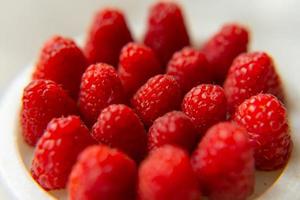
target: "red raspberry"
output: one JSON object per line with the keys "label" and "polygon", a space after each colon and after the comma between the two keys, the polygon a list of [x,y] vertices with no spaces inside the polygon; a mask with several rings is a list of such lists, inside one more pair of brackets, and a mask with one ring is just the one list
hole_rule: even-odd
{"label": "red raspberry", "polygon": [[54,36],[47,41],[42,48],[38,62],[37,62],[35,70],[32,76],[33,79],[47,79],[52,80],[59,84],[61,84],[64,88],[75,100],[78,96],[79,89],[81,77],[87,65],[87,62],[81,50],[77,46],[74,41],[68,38],[64,38],[60,36]]}
{"label": "red raspberry", "polygon": [[176,80],[172,76],[168,75],[156,75],[148,80],[136,93],[133,97],[131,102],[133,107],[146,125],[149,126],[152,124],[155,119],[164,114],[175,109],[179,108],[181,100],[181,94],[180,87]]}
{"label": "red raspberry", "polygon": [[230,111],[232,112],[245,100],[254,95],[261,93],[270,93],[276,96],[283,101],[283,94],[281,86],[281,82],[273,64],[273,62],[270,56],[263,52],[254,52],[252,53],[248,53],[242,54],[235,59],[229,71],[228,75],[224,84],[224,88],[228,101]]}
{"label": "red raspberry", "polygon": [[167,74],[172,75],[177,79],[181,86],[184,92],[188,92],[191,88],[200,84],[201,83],[209,83],[212,79],[210,69],[206,58],[204,54],[199,52],[194,49],[189,47],[185,47],[180,51],[176,52],[172,57],[168,64],[167,69]]}
{"label": "red raspberry", "polygon": [[80,110],[83,115],[86,122],[89,126],[93,125],[102,109],[106,107],[111,104],[118,103],[122,103],[123,99],[123,89],[121,81],[117,73],[113,67],[109,65],[103,63],[99,63],[89,66],[88,69],[83,73],[82,79],[79,97],[79,106]]}
{"label": "red raspberry", "polygon": [[42,135],[48,123],[52,118],[72,114],[76,114],[77,112],[76,104],[59,85],[52,81],[48,80],[32,80],[24,90],[22,101],[21,118],[22,133],[26,142],[31,145],[34,146],[38,140]]}
{"label": "red raspberry", "polygon": [[148,18],[148,27],[145,35],[144,42],[147,46],[151,47],[157,54],[162,64],[165,66],[173,54],[173,53],[190,44],[189,37],[185,25],[182,13],[180,6],[173,2],[157,2],[151,9]]}
{"label": "red raspberry", "polygon": [[237,24],[225,24],[221,29],[218,33],[217,33],[204,44],[202,51],[207,57],[209,63],[210,63],[216,82],[222,84],[226,77],[227,72],[235,57],[242,53],[247,51],[247,47],[249,38],[247,29]]}
{"label": "red raspberry", "polygon": [[147,151],[147,136],[142,123],[138,117],[131,108],[121,104],[119,105],[111,105],[104,109],[103,109],[98,118],[98,121],[94,125],[91,134],[99,143],[108,145],[112,147],[117,148],[128,154],[129,156],[138,161],[141,161],[145,155]]}
{"label": "red raspberry", "polygon": [[150,48],[138,43],[129,43],[122,49],[119,60],[119,67],[118,69],[120,78],[123,84],[125,92],[129,98],[135,93],[140,86],[141,86],[151,77],[162,72],[162,69],[159,62],[154,53]]}
{"label": "red raspberry", "polygon": [[216,200],[244,200],[253,192],[254,186],[254,165],[253,150],[250,143],[245,129],[229,122],[224,122],[213,126],[208,131],[199,144],[197,149],[193,154],[191,159],[192,167],[197,174],[203,191],[209,196],[209,199]]}
{"label": "red raspberry", "polygon": [[223,88],[217,85],[203,84],[198,86],[191,89],[185,96],[182,103],[182,109],[185,114],[191,118],[195,126],[200,134],[203,135],[208,128],[218,122],[226,119],[226,106],[227,104]]}
{"label": "red raspberry", "polygon": [[179,111],[172,111],[156,119],[153,124],[150,128],[148,134],[148,144],[149,150],[155,149],[166,144],[170,144],[177,145],[191,152],[194,148],[197,143],[198,135],[190,118],[183,113]]}
{"label": "red raspberry", "polygon": [[165,145],[165,146],[158,148],[150,154],[148,158],[143,162],[139,169],[138,198],[140,200],[200,200],[200,195],[199,186],[195,175],[192,169],[189,159],[188,155],[182,150],[178,148],[169,145]]}
{"label": "red raspberry", "polygon": [[134,199],[137,173],[137,169],[134,161],[121,152],[115,149],[111,149],[103,145],[89,147],[80,154],[79,159],[73,168],[69,178],[68,186],[69,200],[97,200],[101,199],[114,200],[130,200]]}
{"label": "red raspberry", "polygon": [[50,121],[45,132],[39,141],[38,140],[37,146],[34,152],[34,155],[31,167],[31,172],[32,176],[45,190],[59,189],[66,187],[67,180],[72,168],[76,161],[78,154],[86,147],[90,145],[96,143],[91,137],[88,130],[85,125],[81,122],[79,117],[75,116],[68,116],[70,117],[55,118]]}
{"label": "red raspberry", "polygon": [[121,50],[124,45],[133,40],[130,32],[127,26],[124,15],[120,10],[114,9],[103,9],[98,12],[95,17],[90,28],[90,29],[84,51],[91,65],[97,62],[103,62],[117,67],[118,59]]}
{"label": "red raspberry", "polygon": [[272,95],[268,94],[259,94],[244,101],[238,108],[233,118],[234,121],[243,126],[247,129],[250,139],[253,143],[255,147],[255,159],[257,168],[263,170],[272,170],[277,169],[283,167],[287,163],[289,156],[291,152],[292,144],[290,137],[289,130],[286,113],[286,109],[284,107],[277,98]]}

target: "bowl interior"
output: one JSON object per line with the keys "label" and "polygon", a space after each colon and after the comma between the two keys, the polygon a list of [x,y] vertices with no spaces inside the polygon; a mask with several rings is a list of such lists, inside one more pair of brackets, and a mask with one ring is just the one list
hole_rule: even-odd
{"label": "bowl interior", "polygon": [[[255,177],[256,179],[255,186],[255,190],[251,197],[248,199],[255,199],[258,197],[262,196],[272,185],[276,183],[276,181],[280,175],[281,175],[283,170],[277,170],[275,171],[268,172],[260,171],[256,171]],[[16,131],[15,129],[17,139],[16,141],[17,147],[17,151],[20,156],[21,160],[21,164],[24,169],[24,173],[30,173],[30,168],[31,162],[33,155],[34,148],[25,143],[17,120],[16,125],[15,123],[16,129]],[[67,191],[64,189],[60,190],[56,190],[50,191],[47,196],[47,192],[45,195],[46,198],[51,198],[51,197],[59,199],[66,200],[67,198]],[[34,184],[36,185],[36,190],[43,190],[38,184]],[[32,180],[29,180],[34,182],[34,181],[31,177],[27,177]]]}

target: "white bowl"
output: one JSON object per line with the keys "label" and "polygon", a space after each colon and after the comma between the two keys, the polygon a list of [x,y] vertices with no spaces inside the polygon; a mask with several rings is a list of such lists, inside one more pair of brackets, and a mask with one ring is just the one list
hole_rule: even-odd
{"label": "white bowl", "polygon": [[[0,144],[0,150],[1,154],[0,161],[0,170],[1,176],[10,193],[17,199],[28,200],[32,200],[67,199],[66,190],[60,190],[49,192],[44,191],[30,176],[29,170],[33,148],[26,144],[22,137],[19,126],[19,116],[21,101],[21,97],[23,89],[29,82],[32,69],[30,65],[28,68],[17,77],[4,96],[0,105],[0,121],[1,125]],[[284,170],[269,172],[256,172],[256,182],[255,191],[251,198],[252,199],[258,198],[263,199],[277,200],[288,199],[296,199],[300,197],[299,189],[300,187],[300,183],[299,179],[300,171],[299,165],[300,163],[298,146],[300,145],[300,137],[298,133],[300,130],[299,122],[300,110],[294,107],[291,107],[289,114],[294,146],[293,152],[288,164]],[[298,103],[300,99],[290,98],[291,104],[293,106],[293,102]],[[294,96],[290,93],[290,97]],[[281,176],[276,180],[279,175]]]}

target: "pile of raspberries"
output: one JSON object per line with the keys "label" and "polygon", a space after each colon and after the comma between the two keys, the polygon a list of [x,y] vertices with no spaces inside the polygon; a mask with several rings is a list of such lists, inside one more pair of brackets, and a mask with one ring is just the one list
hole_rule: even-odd
{"label": "pile of raspberries", "polygon": [[42,48],[33,73],[31,82],[24,89],[20,119],[23,137],[28,144],[35,147],[30,173],[37,183],[46,190],[51,190],[67,188],[69,200],[199,200],[202,196],[214,200],[243,200],[250,196],[254,189],[255,169],[268,171],[283,168],[290,157],[292,146],[282,85],[270,55],[264,52],[248,52],[249,33],[245,27],[234,23],[225,25],[199,48],[192,47],[180,6],[173,2],[157,2],[150,9],[145,34],[142,42],[135,42],[121,10],[110,8],[99,10],[92,23],[82,51],[72,39],[59,36],[55,36],[48,40]]}

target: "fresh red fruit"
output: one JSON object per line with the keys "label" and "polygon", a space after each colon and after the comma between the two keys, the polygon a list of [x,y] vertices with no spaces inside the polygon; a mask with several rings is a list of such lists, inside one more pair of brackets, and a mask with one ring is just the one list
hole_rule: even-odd
{"label": "fresh red fruit", "polygon": [[263,170],[272,170],[277,169],[283,167],[287,163],[289,156],[291,152],[292,144],[290,137],[288,124],[287,119],[286,109],[278,99],[272,95],[268,94],[259,94],[244,101],[238,108],[234,115],[233,120],[247,129],[250,139],[255,147],[255,160],[257,168]]}
{"label": "fresh red fruit", "polygon": [[190,44],[189,37],[185,25],[182,12],[180,6],[173,2],[157,2],[151,9],[148,18],[148,25],[144,40],[145,44],[153,49],[158,56],[162,64],[165,66],[173,54],[173,53]]}
{"label": "fresh red fruit", "polygon": [[55,118],[50,121],[43,135],[38,142],[35,150],[33,159],[31,167],[31,172],[32,176],[45,190],[59,189],[66,187],[67,180],[72,168],[75,163],[77,159],[78,154],[85,148],[90,145],[95,144],[95,142],[89,134],[87,127],[81,122],[79,117],[75,116],[71,116],[67,117]]}
{"label": "fresh red fruit", "polygon": [[247,132],[244,128],[229,122],[222,122],[211,127],[207,132],[199,144],[191,159],[192,167],[197,174],[203,191],[211,200],[244,200],[253,192],[254,186],[254,165],[253,150],[248,138]]}
{"label": "fresh red fruit", "polygon": [[97,200],[101,199],[110,200],[132,200],[135,196],[135,192],[137,173],[137,168],[134,161],[121,152],[115,149],[112,149],[103,145],[89,147],[80,154],[79,159],[73,168],[68,181],[68,192],[70,200]]}
{"label": "fresh red fruit", "polygon": [[141,161],[146,154],[147,150],[147,136],[144,128],[142,123],[138,117],[131,108],[121,104],[117,105],[111,105],[101,111],[97,121],[94,125],[91,134],[99,143],[108,145],[112,147],[117,148],[121,150],[137,161]]}
{"label": "fresh red fruit", "polygon": [[166,144],[176,145],[190,152],[193,150],[198,141],[198,135],[196,130],[190,118],[183,113],[179,111],[172,111],[156,119],[153,124],[150,128],[148,134],[148,146],[149,150],[155,149]]}
{"label": "fresh red fruit", "polygon": [[202,83],[207,83],[212,82],[211,70],[209,66],[205,55],[190,47],[186,47],[181,50],[175,53],[172,57],[167,66],[167,74],[172,75],[175,77],[181,86],[184,92],[188,92],[191,88],[196,86]]}
{"label": "fresh red fruit", "polygon": [[40,53],[33,76],[33,79],[47,79],[52,80],[57,83],[62,85],[65,90],[74,98],[77,98],[79,90],[80,85],[81,77],[87,66],[87,61],[82,52],[73,40],[59,36],[54,36],[47,41],[44,45]]}
{"label": "fresh red fruit", "polygon": [[198,200],[200,199],[200,192],[198,183],[195,175],[192,169],[188,155],[182,150],[178,148],[169,145],[165,145],[165,146],[157,148],[156,150],[152,151],[148,158],[142,163],[139,170],[138,193],[138,199],[141,200]]}
{"label": "fresh red fruit", "polygon": [[278,97],[280,100],[284,100],[282,87],[280,79],[276,71],[271,57],[263,52],[255,52],[249,53],[242,54],[235,59],[229,71],[228,75],[224,84],[224,88],[228,101],[230,111],[234,112],[236,108],[245,100],[254,95],[261,93],[270,93]]}
{"label": "fresh red fruit", "polygon": [[202,84],[191,89],[185,96],[182,103],[182,110],[186,115],[190,117],[198,131],[200,135],[204,134],[208,128],[218,122],[222,121],[226,119],[226,109],[227,103],[223,88],[217,85],[206,84]]}
{"label": "fresh red fruit", "polygon": [[82,76],[79,98],[79,107],[82,114],[86,122],[89,126],[93,125],[102,109],[106,107],[111,104],[122,103],[124,98],[124,93],[121,81],[117,73],[113,67],[107,64],[100,63],[89,66]]}
{"label": "fresh red fruit", "polygon": [[247,51],[248,42],[249,38],[248,30],[244,27],[238,24],[227,24],[222,27],[220,31],[218,32],[211,38],[206,42],[202,48],[202,51],[206,56],[211,66],[210,66],[215,78],[215,82],[222,84],[226,77],[227,72],[235,57],[242,53]]}
{"label": "fresh red fruit", "polygon": [[130,98],[137,91],[139,87],[143,85],[149,78],[162,72],[162,68],[160,65],[159,61],[151,48],[145,46],[141,44],[135,43],[130,43],[123,47],[120,55],[119,62],[119,66],[118,70],[120,78],[123,84],[124,89],[127,97]]}
{"label": "fresh red fruit", "polygon": [[32,80],[27,86],[24,90],[22,99],[21,120],[22,133],[26,142],[31,145],[34,146],[38,140],[42,135],[48,123],[52,118],[72,114],[76,114],[77,112],[76,104],[59,85],[52,81],[48,80]]}
{"label": "fresh red fruit", "polygon": [[133,107],[146,125],[150,126],[156,118],[168,112],[179,108],[181,100],[181,94],[180,87],[176,80],[172,76],[168,75],[156,75],[148,80],[136,93],[133,97],[131,102]]}
{"label": "fresh red fruit", "polygon": [[93,64],[97,62],[103,62],[117,67],[118,59],[121,50],[124,45],[133,40],[130,32],[127,26],[124,15],[120,10],[114,9],[103,9],[98,12],[95,17],[90,28],[84,50],[90,64]]}

